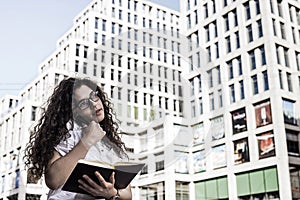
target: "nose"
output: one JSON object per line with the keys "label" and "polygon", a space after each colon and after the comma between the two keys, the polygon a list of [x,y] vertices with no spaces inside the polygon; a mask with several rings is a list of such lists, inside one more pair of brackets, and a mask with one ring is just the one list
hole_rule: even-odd
{"label": "nose", "polygon": [[96,107],[97,103],[98,102],[95,102],[90,99],[89,100],[91,108],[92,107]]}

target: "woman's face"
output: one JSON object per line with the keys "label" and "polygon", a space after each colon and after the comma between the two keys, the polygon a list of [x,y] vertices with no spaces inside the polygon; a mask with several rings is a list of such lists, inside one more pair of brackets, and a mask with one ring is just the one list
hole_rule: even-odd
{"label": "woman's face", "polygon": [[92,89],[85,85],[81,86],[75,90],[74,96],[76,104],[76,111],[79,115],[82,120],[87,124],[93,120],[97,122],[101,122],[104,118],[105,116],[104,111],[103,104],[99,97],[98,98],[96,90],[92,90]]}

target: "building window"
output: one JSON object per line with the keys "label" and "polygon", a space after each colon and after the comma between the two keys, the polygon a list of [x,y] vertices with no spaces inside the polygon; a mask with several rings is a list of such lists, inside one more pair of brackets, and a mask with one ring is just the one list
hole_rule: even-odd
{"label": "building window", "polygon": [[106,31],[106,20],[102,20],[102,31]]}
{"label": "building window", "polygon": [[74,55],[79,56],[80,46],[79,44],[76,44],[76,54]]}
{"label": "building window", "polygon": [[219,108],[222,108],[223,106],[223,100],[222,93],[222,89],[220,89],[218,90],[218,94],[219,100],[218,98],[219,102]]}
{"label": "building window", "polygon": [[280,22],[280,26],[281,34],[282,39],[286,39],[286,35],[285,30],[284,23]]}
{"label": "building window", "polygon": [[131,76],[130,75],[132,74],[128,73],[127,74],[127,84],[131,84]]}
{"label": "building window", "polygon": [[122,40],[120,39],[118,39],[118,49],[121,50],[122,50]]}
{"label": "building window", "polygon": [[192,117],[195,117],[196,115],[196,109],[195,102],[193,99],[191,102],[191,105]]}
{"label": "building window", "polygon": [[289,63],[288,48],[283,48],[284,54],[284,56],[285,66],[289,67],[290,66]]}
{"label": "building window", "polygon": [[251,24],[246,27],[248,32],[248,42],[252,42],[253,40],[253,34],[252,29],[252,25]]}
{"label": "building window", "polygon": [[217,66],[216,68],[217,72],[217,76],[218,84],[221,84],[221,73],[220,66]]}
{"label": "building window", "polygon": [[207,2],[204,6],[204,8],[205,12],[204,10],[205,16],[203,17],[207,18],[209,16],[208,9],[208,5]]}
{"label": "building window", "polygon": [[139,117],[139,108],[136,106],[134,106],[134,118],[136,121]]}
{"label": "building window", "polygon": [[114,69],[111,69],[111,80],[114,80]]}
{"label": "building window", "polygon": [[164,160],[160,160],[162,161],[158,161],[155,163],[156,169],[156,171],[164,170]]}
{"label": "building window", "polygon": [[257,21],[258,32],[258,36],[259,38],[263,36],[263,31],[261,19]]}
{"label": "building window", "polygon": [[119,10],[119,20],[122,20],[122,10]]}
{"label": "building window", "polygon": [[94,49],[94,61],[97,61],[97,55],[98,57],[97,52],[98,54],[98,49]]}
{"label": "building window", "polygon": [[236,48],[240,48],[240,42],[239,35],[239,31],[236,31],[235,34],[236,44]]}
{"label": "building window", "polygon": [[182,182],[176,181],[176,200],[188,200],[189,198],[189,182]]}
{"label": "building window", "polygon": [[251,18],[251,15],[249,2],[248,0],[244,5],[246,16],[245,15],[247,21],[248,20]]}
{"label": "building window", "polygon": [[269,90],[268,76],[267,71],[261,72],[263,73],[264,87],[265,92],[267,90]]}
{"label": "building window", "polygon": [[211,54],[211,48],[209,45],[206,49],[207,51],[208,61],[211,62],[212,61]]}
{"label": "building window", "polygon": [[238,199],[265,199],[263,198],[270,199],[280,199],[283,197],[279,198],[279,186],[278,179],[277,170],[276,166],[272,168],[267,168],[253,171],[245,173],[236,174],[236,184],[237,188],[236,188]]}
{"label": "building window", "polygon": [[134,91],[134,103],[138,103],[138,91]]}
{"label": "building window", "polygon": [[128,89],[127,92],[127,101],[130,102],[131,102],[131,90]]}
{"label": "building window", "polygon": [[239,75],[242,75],[243,74],[242,63],[240,55],[238,58],[237,56],[237,61],[238,65]]}
{"label": "building window", "polygon": [[96,31],[94,34],[94,43],[97,44],[98,42],[98,33]]}
{"label": "building window", "polygon": [[259,0],[255,0],[256,12],[257,15],[260,14],[260,7]]}
{"label": "building window", "polygon": [[[295,52],[295,58],[297,59],[295,60],[296,61],[297,69],[298,71],[300,71],[300,52]],[[299,14],[299,18],[300,18],[300,14]],[[300,19],[299,20],[300,20]]]}
{"label": "building window", "polygon": [[280,88],[283,89],[283,83],[282,76],[282,72],[283,71],[279,70],[279,78]]}
{"label": "building window", "polygon": [[87,63],[85,61],[83,64],[83,74],[87,74]]}
{"label": "building window", "polygon": [[214,71],[210,70],[206,73],[208,73],[209,81],[209,86],[210,88],[213,87],[214,84],[212,83],[214,83],[213,78],[213,72]]}
{"label": "building window", "polygon": [[245,98],[244,89],[244,84],[242,79],[240,82],[239,80],[240,90],[240,98],[241,100]]}
{"label": "building window", "polygon": [[231,103],[235,103],[236,99],[235,98],[235,93],[234,84],[233,84],[229,86],[230,90],[230,101]]}
{"label": "building window", "polygon": [[251,51],[248,53],[250,58],[250,62],[251,70],[257,69],[256,68],[255,53],[253,49],[252,51]]}
{"label": "building window", "polygon": [[97,65],[94,65],[93,72],[93,76],[97,76]]}
{"label": "building window", "polygon": [[293,26],[292,28],[292,29],[293,43],[296,44],[297,44],[296,35],[296,30]]}
{"label": "building window", "polygon": [[118,82],[121,82],[122,80],[122,71],[118,71]]}
{"label": "building window", "polygon": [[106,41],[106,35],[102,34],[102,45],[106,46],[105,45]]}
{"label": "building window", "polygon": [[112,30],[111,31],[113,35],[115,32],[115,23],[112,23],[112,28],[111,26]]}
{"label": "building window", "polygon": [[95,17],[95,24],[94,28],[97,29],[98,29],[99,19],[100,18]]}
{"label": "building window", "polygon": [[118,100],[122,100],[121,99],[122,94],[121,96],[122,93],[122,88],[119,88],[118,86]]}
{"label": "building window", "polygon": [[203,114],[203,102],[202,98],[199,98],[199,113],[202,114]]}
{"label": "building window", "polygon": [[232,61],[228,61],[230,62],[227,62],[228,67],[229,79],[233,79],[234,75],[233,69],[233,65]]}
{"label": "building window", "polygon": [[217,22],[215,21],[213,22],[215,33],[215,38],[218,37],[218,29]]}
{"label": "building window", "polygon": [[[202,88],[201,75],[198,75],[197,80],[198,78],[198,91],[199,93],[202,92]],[[192,89],[193,87],[192,91],[193,93],[191,94],[194,94],[194,81],[197,79],[193,79],[192,82]]]}
{"label": "building window", "polygon": [[281,65],[279,64],[281,64],[280,53],[280,46],[278,45],[276,45],[276,50],[277,64]]}
{"label": "building window", "polygon": [[260,50],[261,58],[261,64],[262,66],[266,64],[266,59],[264,46],[262,46],[258,49]]}
{"label": "building window", "polygon": [[31,121],[35,121],[37,116],[37,107],[33,106],[32,105],[31,116]]}
{"label": "building window", "polygon": [[299,156],[299,135],[298,133],[294,131],[286,130],[287,146],[288,150],[288,154],[294,156]]}
{"label": "building window", "polygon": [[276,25],[276,23],[274,19],[272,19],[273,31],[274,36],[277,36]]}
{"label": "building window", "polygon": [[295,125],[297,125],[297,120],[295,106],[295,102],[291,100],[287,99],[283,99],[282,103],[283,107],[284,122],[288,124]]}
{"label": "building window", "polygon": [[210,105],[210,109],[211,111],[215,110],[215,106],[214,97],[214,93],[210,93],[209,95]]}
{"label": "building window", "polygon": [[286,73],[287,79],[287,83],[288,89],[291,93],[293,90],[291,77],[291,73],[286,72],[288,73]]}
{"label": "building window", "polygon": [[111,39],[111,48],[115,48],[115,38],[113,36]]}
{"label": "building window", "polygon": [[123,26],[119,24],[119,31],[118,29],[119,36],[122,32],[122,28]]}
{"label": "building window", "polygon": [[250,160],[249,152],[248,139],[246,138],[244,138],[233,142],[234,144],[234,155],[235,161],[234,159],[235,164],[239,164],[247,162],[251,161]]}
{"label": "building window", "polygon": [[104,78],[105,76],[105,67],[103,66],[101,66],[101,78]]}
{"label": "building window", "polygon": [[77,59],[75,62],[75,72],[78,72],[79,70],[79,61]]}
{"label": "building window", "polygon": [[226,40],[227,49],[227,53],[231,52],[231,47],[230,36],[228,36],[224,39]]}
{"label": "building window", "polygon": [[[199,182],[195,182],[195,193],[196,199],[228,199],[229,196],[228,191],[228,182],[227,177],[220,177],[216,179],[211,179]],[[195,168],[196,173],[206,170],[207,162],[205,158],[205,156],[201,151],[197,151],[200,153],[195,154],[194,159],[198,163],[199,163],[196,169]],[[190,198],[185,198],[188,199]]]}
{"label": "building window", "polygon": [[246,112],[245,108],[242,108],[231,112],[232,118],[232,122],[233,134],[236,134],[242,132],[247,131],[247,119]]}
{"label": "building window", "polygon": [[229,25],[229,21],[228,14],[227,14],[223,16],[224,20],[225,27],[225,31],[229,31],[230,27]]}
{"label": "building window", "polygon": [[252,88],[254,96],[256,94],[258,94],[258,88],[257,75],[254,75],[251,77],[252,81]]}
{"label": "building window", "polygon": [[138,78],[136,74],[134,76],[134,85],[137,86],[138,84]]}

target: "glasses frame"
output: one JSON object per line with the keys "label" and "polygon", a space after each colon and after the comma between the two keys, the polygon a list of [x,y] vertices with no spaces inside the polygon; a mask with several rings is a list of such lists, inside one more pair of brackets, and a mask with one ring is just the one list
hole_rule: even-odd
{"label": "glasses frame", "polygon": [[91,91],[90,95],[89,93],[89,98],[86,98],[81,100],[77,103],[77,107],[81,110],[84,110],[92,106],[91,101],[94,102],[96,102],[100,100],[99,93],[98,91]]}

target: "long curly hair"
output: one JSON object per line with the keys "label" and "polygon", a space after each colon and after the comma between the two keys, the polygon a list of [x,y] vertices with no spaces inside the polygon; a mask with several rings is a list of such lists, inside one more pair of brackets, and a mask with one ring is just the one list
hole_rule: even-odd
{"label": "long curly hair", "polygon": [[114,117],[115,114],[112,108],[112,104],[107,97],[107,94],[102,91],[99,86],[89,79],[81,79],[72,77],[61,81],[59,85],[55,88],[53,93],[47,101],[47,108],[41,117],[30,136],[29,141],[26,147],[24,157],[26,166],[28,167],[29,181],[34,182],[38,181],[46,170],[48,163],[54,154],[54,147],[58,145],[60,141],[68,138],[69,134],[67,126],[68,122],[71,122],[72,128],[74,127],[73,105],[74,97],[73,98],[74,91],[83,85],[85,85],[92,89],[96,89],[98,91],[98,95],[103,104],[105,118],[100,123],[101,127],[106,131],[107,138],[117,147],[116,152],[119,156],[127,154],[124,151],[125,145],[121,140],[117,133],[119,126]]}

